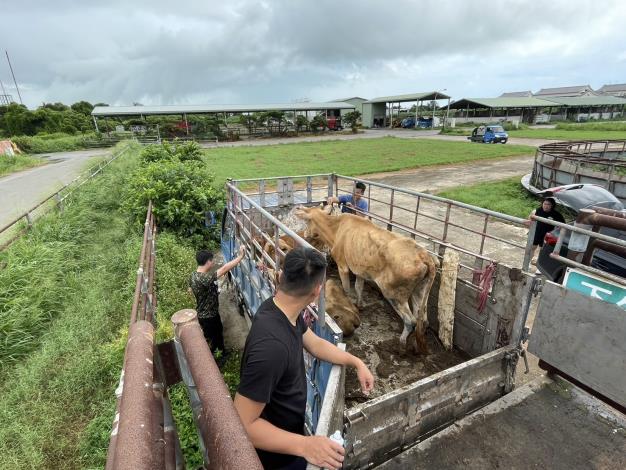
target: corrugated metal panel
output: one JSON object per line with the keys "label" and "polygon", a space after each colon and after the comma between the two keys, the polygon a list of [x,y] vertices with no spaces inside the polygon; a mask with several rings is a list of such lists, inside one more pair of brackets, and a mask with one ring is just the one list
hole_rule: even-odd
{"label": "corrugated metal panel", "polygon": [[555,103],[547,100],[531,97],[501,97],[497,98],[466,98],[455,102],[450,105],[450,109],[464,109],[468,106],[473,109],[481,107],[486,108],[511,108],[544,107],[555,106]]}
{"label": "corrugated metal panel", "polygon": [[560,87],[552,88],[545,88],[538,91],[534,96],[548,95],[552,95],[556,96],[570,94],[576,94],[583,93],[586,91],[594,91],[589,85],[583,85],[581,86]]}
{"label": "corrugated metal panel", "polygon": [[443,99],[447,99],[451,97],[441,92],[433,91],[428,92],[416,93],[391,96],[378,97],[368,101],[368,103],[404,102],[411,101],[424,100]]}
{"label": "corrugated metal panel", "polygon": [[583,97],[550,97],[545,99],[555,103],[567,106],[592,106],[615,105],[626,105],[626,99],[613,96],[587,96]]}
{"label": "corrugated metal panel", "polygon": [[148,115],[162,115],[195,114],[229,112],[250,112],[273,111],[315,111],[331,109],[353,109],[356,107],[352,104],[343,102],[335,102],[313,103],[307,103],[271,104],[261,104],[257,105],[249,104],[227,105],[178,105],[156,106],[101,106],[95,107],[91,114],[95,116]]}

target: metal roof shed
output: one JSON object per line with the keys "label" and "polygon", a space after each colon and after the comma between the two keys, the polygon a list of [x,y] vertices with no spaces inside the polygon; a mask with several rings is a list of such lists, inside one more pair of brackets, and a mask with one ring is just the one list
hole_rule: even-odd
{"label": "metal roof shed", "polygon": [[150,106],[96,106],[91,113],[97,131],[97,118],[138,116],[142,118],[151,115],[180,115],[186,123],[188,114],[245,113],[271,111],[285,111],[302,112],[336,110],[355,110],[355,105],[343,102],[305,102],[301,103],[273,104],[239,104],[193,105],[172,105]]}
{"label": "metal roof shed", "polygon": [[[450,104],[450,97],[441,91],[430,91],[428,92],[415,93],[380,97],[372,99],[363,103],[363,115],[362,119],[364,127],[373,127],[375,118],[383,117],[383,126],[392,125],[393,119],[393,104],[407,102],[416,102],[416,119],[417,117],[417,108],[422,101],[436,101],[440,99],[447,99]],[[387,116],[387,105],[389,105],[389,119]],[[432,109],[434,114],[435,108]]]}
{"label": "metal roof shed", "polygon": [[[489,118],[494,117],[494,111],[503,109],[506,115],[502,117],[508,118],[511,110],[520,110],[520,121],[524,120],[524,113],[528,117],[535,113],[540,109],[556,105],[550,101],[533,97],[499,97],[497,98],[465,98],[450,104],[450,109],[455,110],[465,110],[465,115],[458,116],[469,120],[470,110],[474,110],[473,117],[488,117],[485,115],[479,116],[489,110]],[[483,113],[476,112],[483,109]]]}

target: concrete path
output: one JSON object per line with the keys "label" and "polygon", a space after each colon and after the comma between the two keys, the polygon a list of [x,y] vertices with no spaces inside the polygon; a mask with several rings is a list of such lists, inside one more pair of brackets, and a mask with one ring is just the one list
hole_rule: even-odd
{"label": "concrete path", "polygon": [[43,166],[19,172],[0,178],[0,226],[4,225],[45,198],[63,185],[73,180],[89,163],[95,157],[100,157],[109,153],[111,149],[95,149],[79,151],[45,154],[40,156],[48,159],[49,163]]}
{"label": "concrete path", "polygon": [[[469,143],[465,136],[439,135],[439,130],[426,130],[420,131],[401,129],[367,129],[357,134],[338,134],[330,132],[316,136],[310,135],[299,137],[257,139],[234,142],[206,143],[201,145],[205,148],[239,147],[254,146],[262,146],[282,144],[289,144],[305,142],[319,142],[337,140],[345,141],[358,139],[379,138],[389,136],[407,139],[430,139],[465,142]],[[552,140],[520,138],[511,138],[508,143],[519,145],[539,146],[547,143],[556,142]]]}

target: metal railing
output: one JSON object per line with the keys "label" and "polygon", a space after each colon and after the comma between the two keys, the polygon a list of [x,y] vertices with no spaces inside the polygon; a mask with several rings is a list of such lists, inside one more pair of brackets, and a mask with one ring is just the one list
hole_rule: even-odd
{"label": "metal railing", "polygon": [[604,140],[597,141],[559,142],[540,146],[536,152],[530,181],[533,186],[541,190],[561,185],[584,183],[596,184],[603,187],[612,193],[623,202],[626,202],[626,140]]}
{"label": "metal railing", "polygon": [[[626,287],[626,279],[597,268],[590,266],[594,250],[599,249],[615,253],[622,257],[626,252],[626,241],[597,232],[600,227],[610,227],[619,230],[626,231],[626,215],[620,212],[597,208],[593,209],[582,209],[573,225],[558,222],[551,219],[544,218],[533,215],[528,240],[529,254],[533,241],[538,222],[560,229],[557,240],[549,256],[554,259],[569,267],[581,270],[619,284]],[[561,256],[561,250],[567,235],[570,235],[567,256]],[[529,268],[530,261],[530,255],[524,261],[525,270]]]}
{"label": "metal railing", "polygon": [[167,391],[166,374],[155,341],[155,310],[156,306],[155,277],[156,254],[155,249],[156,225],[150,201],[147,211],[135,291],[130,318],[130,324],[123,366],[118,387],[115,393],[117,398],[116,409],[107,456],[106,469],[176,469],[185,468]]}
{"label": "metal railing", "polygon": [[[64,202],[82,186],[100,173],[105,168],[129,150],[129,146],[125,147],[108,159],[102,160],[77,176],[77,177],[32,207],[22,213],[0,229],[0,251],[5,249],[12,243],[27,232],[32,226],[37,218],[55,208],[62,210]],[[25,226],[19,223],[25,221]],[[52,204],[46,204],[52,201]]]}
{"label": "metal railing", "polygon": [[167,388],[182,380],[187,387],[194,418],[199,432],[200,444],[206,468],[236,468],[261,469],[261,464],[237,414],[227,388],[207,344],[193,310],[180,311],[171,318],[175,326],[176,340],[156,345],[155,331],[157,302],[155,277],[156,265],[156,237],[157,229],[151,201],[147,208],[142,245],[139,260],[124,361],[116,394],[116,409],[107,456],[106,470],[119,469],[147,470],[152,469],[183,469],[185,465],[168,395]]}

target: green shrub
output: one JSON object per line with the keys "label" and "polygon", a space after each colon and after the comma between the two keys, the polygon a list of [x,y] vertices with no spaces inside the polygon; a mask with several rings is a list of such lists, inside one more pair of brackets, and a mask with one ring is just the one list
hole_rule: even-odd
{"label": "green shrub", "polygon": [[566,123],[560,122],[556,124],[556,129],[562,130],[575,131],[585,130],[596,131],[626,131],[626,122],[601,122],[579,123]]}
{"label": "green shrub", "polygon": [[85,143],[88,138],[94,138],[94,134],[82,135],[76,136],[60,133],[34,136],[15,136],[10,138],[23,152],[32,154],[78,150],[86,147]]}
{"label": "green shrub", "polygon": [[171,230],[178,235],[191,238],[195,243],[216,242],[219,238],[219,228],[217,223],[206,227],[207,213],[212,211],[216,220],[224,208],[223,190],[213,187],[214,176],[201,160],[199,147],[194,142],[189,144],[152,146],[143,150],[141,158],[144,164],[133,173],[124,204],[136,224],[143,223],[145,216],[145,206],[152,200],[159,230]]}

